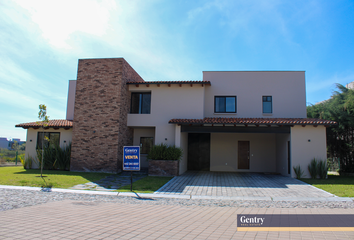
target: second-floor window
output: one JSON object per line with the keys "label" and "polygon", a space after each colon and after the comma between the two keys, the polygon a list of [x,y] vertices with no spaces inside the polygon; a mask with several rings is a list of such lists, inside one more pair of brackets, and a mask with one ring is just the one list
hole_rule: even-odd
{"label": "second-floor window", "polygon": [[263,113],[272,113],[272,96],[264,96],[262,97],[263,101],[262,99],[263,103]]}
{"label": "second-floor window", "polygon": [[214,105],[215,107],[214,112],[217,113],[236,113],[236,96],[215,96],[215,101]]}
{"label": "second-floor window", "polygon": [[131,96],[131,113],[144,114],[150,114],[151,102],[151,93],[149,92],[133,92]]}

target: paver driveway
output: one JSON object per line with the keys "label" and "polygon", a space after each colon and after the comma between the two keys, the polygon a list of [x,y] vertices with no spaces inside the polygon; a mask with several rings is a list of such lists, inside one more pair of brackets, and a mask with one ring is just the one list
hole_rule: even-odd
{"label": "paver driveway", "polygon": [[303,198],[309,199],[316,198],[331,198],[336,197],[334,195],[314,187],[296,179],[279,175],[275,175],[259,173],[243,173],[195,172],[189,171],[179,176],[174,178],[156,192],[160,194],[189,195],[196,196],[233,197],[252,198],[256,199],[269,198],[280,200],[287,200]]}

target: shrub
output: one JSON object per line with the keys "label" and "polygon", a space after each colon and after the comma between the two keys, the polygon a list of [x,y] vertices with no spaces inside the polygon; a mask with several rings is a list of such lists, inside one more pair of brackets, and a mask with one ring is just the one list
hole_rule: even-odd
{"label": "shrub", "polygon": [[318,172],[319,176],[321,179],[325,179],[327,176],[328,168],[326,164],[326,161],[323,161],[319,160],[318,163]]}
{"label": "shrub", "polygon": [[297,180],[298,179],[302,178],[302,177],[304,173],[304,172],[301,168],[299,164],[298,166],[294,167],[293,168],[294,171],[296,175]]}
{"label": "shrub", "polygon": [[25,153],[25,151],[20,151],[22,150],[17,151],[15,150],[1,149],[0,147],[0,159],[2,159],[2,161],[7,162],[15,162],[16,160],[16,151],[18,154],[18,156]]}
{"label": "shrub", "polygon": [[[43,149],[43,159],[44,163],[43,168],[46,169],[50,169],[69,170],[70,168],[71,144],[71,143],[69,143],[66,147],[62,148],[57,144],[51,144]],[[39,164],[41,164],[42,158],[42,149],[37,149],[37,158],[39,162]]]}
{"label": "shrub", "polygon": [[318,160],[317,162],[316,158],[313,158],[308,166],[308,169],[312,179],[315,179],[317,177],[318,171]]}
{"label": "shrub", "polygon": [[30,169],[32,168],[32,164],[35,160],[34,158],[29,155],[28,156],[26,159],[24,156],[25,155],[21,156],[20,155],[20,159],[22,166],[23,164],[24,169]]}
{"label": "shrub", "polygon": [[148,159],[157,160],[178,160],[181,158],[182,154],[182,149],[174,146],[169,146],[165,144],[159,144],[161,145],[157,145],[153,146],[147,156]]}

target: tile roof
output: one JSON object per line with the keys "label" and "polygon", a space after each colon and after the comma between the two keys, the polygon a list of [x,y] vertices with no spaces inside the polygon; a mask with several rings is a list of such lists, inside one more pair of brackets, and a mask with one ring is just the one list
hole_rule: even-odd
{"label": "tile roof", "polygon": [[321,119],[307,118],[220,118],[222,117],[217,118],[192,119],[171,119],[168,123],[181,124],[242,124],[246,125],[250,124],[257,125],[334,125],[338,124],[334,121],[325,120]]}
{"label": "tile roof", "polygon": [[[73,126],[73,122],[69,120],[58,119],[56,120],[49,120],[49,122],[47,128],[72,128]],[[36,122],[30,122],[28,123],[23,123],[15,125],[15,127],[21,127],[25,129],[32,128],[38,128],[42,126]]]}
{"label": "tile roof", "polygon": [[209,81],[143,81],[137,82],[133,81],[129,81],[126,83],[131,85],[138,84],[170,84],[202,84],[211,85],[211,82]]}

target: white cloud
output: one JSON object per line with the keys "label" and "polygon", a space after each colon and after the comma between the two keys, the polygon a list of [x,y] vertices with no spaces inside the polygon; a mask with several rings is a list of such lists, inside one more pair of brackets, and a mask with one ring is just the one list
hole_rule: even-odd
{"label": "white cloud", "polygon": [[16,3],[28,11],[33,22],[37,24],[41,31],[44,39],[48,40],[49,43],[55,47],[70,49],[71,47],[67,42],[73,33],[80,32],[90,34],[96,36],[103,36],[108,28],[108,23],[110,15],[110,11],[116,10],[116,5],[114,1],[108,0],[104,0],[99,2],[90,0],[74,0],[76,1],[68,0],[55,1],[41,0],[17,0]]}

